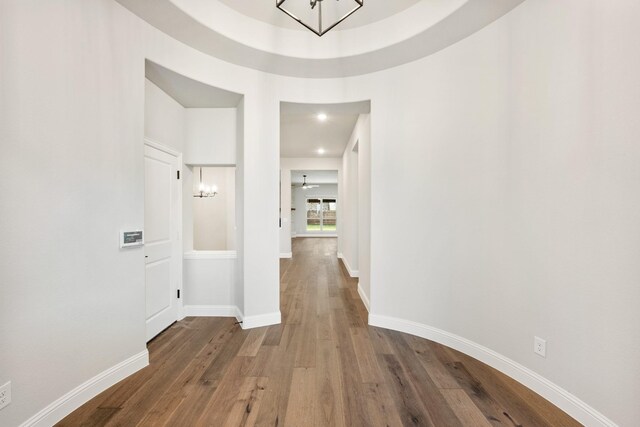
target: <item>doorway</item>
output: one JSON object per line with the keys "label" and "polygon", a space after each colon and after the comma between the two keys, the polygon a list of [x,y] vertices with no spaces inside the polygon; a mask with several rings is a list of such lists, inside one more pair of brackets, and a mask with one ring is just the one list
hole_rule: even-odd
{"label": "doorway", "polygon": [[338,170],[307,170],[291,170],[291,208],[292,215],[291,238],[300,237],[337,237],[339,201],[338,194]]}
{"label": "doorway", "polygon": [[306,197],[306,231],[309,232],[317,231],[324,232],[336,232],[336,226],[337,216],[336,214],[337,198],[313,198]]}
{"label": "doorway", "polygon": [[145,227],[145,300],[146,340],[150,340],[177,320],[178,321],[181,273],[180,269],[181,243],[179,236],[181,225],[181,206],[182,194],[180,176],[181,155],[172,150],[150,141],[145,141],[144,153],[145,177],[144,215]]}
{"label": "doorway", "polygon": [[[320,237],[337,236],[335,256],[340,259],[351,278],[358,278],[358,292],[367,306],[370,296],[370,249],[371,187],[370,168],[371,136],[370,119],[371,105],[370,100],[337,104],[306,104],[286,102],[280,102],[280,176],[281,182],[280,215],[280,258],[285,259],[295,257],[293,247],[311,239],[296,239],[300,237]],[[310,173],[337,169],[336,196],[320,191],[313,193],[311,189],[316,182]],[[303,172],[307,173],[306,194],[301,196],[300,186],[305,187]],[[281,262],[281,274],[286,274],[287,260]],[[297,180],[297,188],[295,173],[301,174]]]}

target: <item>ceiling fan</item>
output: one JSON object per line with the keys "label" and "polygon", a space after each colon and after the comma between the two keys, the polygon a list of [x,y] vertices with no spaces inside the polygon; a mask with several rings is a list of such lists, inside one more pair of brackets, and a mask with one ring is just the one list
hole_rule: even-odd
{"label": "ceiling fan", "polygon": [[313,184],[308,184],[306,183],[306,179],[307,175],[303,175],[303,184],[302,182],[301,188],[306,189],[315,188],[319,187],[319,185]]}

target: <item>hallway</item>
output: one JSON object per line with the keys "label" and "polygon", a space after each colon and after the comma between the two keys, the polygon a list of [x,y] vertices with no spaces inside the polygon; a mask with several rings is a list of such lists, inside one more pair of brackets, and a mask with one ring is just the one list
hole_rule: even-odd
{"label": "hallway", "polygon": [[336,238],[297,238],[293,244],[293,259],[280,260],[282,325],[244,331],[230,318],[188,318],[175,324],[149,344],[150,365],[96,397],[60,422],[59,426],[196,426],[413,426],[574,426],[579,424],[565,414],[522,386],[483,364],[443,346],[405,334],[367,326],[367,313],[357,293],[357,279],[349,278],[336,256]]}

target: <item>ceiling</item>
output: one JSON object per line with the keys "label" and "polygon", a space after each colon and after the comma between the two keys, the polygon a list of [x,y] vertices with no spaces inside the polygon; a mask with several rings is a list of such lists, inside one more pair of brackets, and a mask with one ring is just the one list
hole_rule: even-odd
{"label": "ceiling", "polygon": [[[280,134],[281,156],[286,158],[341,157],[345,149],[360,114],[370,113],[370,101],[333,104],[309,104],[280,102]],[[235,108],[242,99],[242,95],[201,83],[147,60],[145,64],[145,77],[186,108]],[[320,112],[327,115],[326,121],[320,121],[317,116]],[[321,147],[325,151],[321,154],[317,152]]]}
{"label": "ceiling", "polygon": [[292,185],[298,185],[302,184],[304,179],[303,175],[307,175],[306,180],[307,184],[338,184],[338,174],[337,170],[328,170],[324,171],[320,170],[300,171],[295,170],[291,172],[291,181]]}
{"label": "ceiling", "polygon": [[227,62],[269,73],[306,78],[331,78],[361,75],[386,69],[417,60],[446,48],[483,28],[525,0],[365,0],[364,6],[339,26],[320,37],[299,27],[295,21],[287,23],[285,14],[277,10],[274,0],[115,0],[152,25],[177,40],[205,53]]}
{"label": "ceiling", "polygon": [[204,84],[174,72],[150,61],[145,60],[145,77],[165,92],[185,108],[231,108],[236,107],[242,98],[242,95]]}
{"label": "ceiling", "polygon": [[[306,29],[279,10],[274,7],[275,1],[237,0],[219,0],[220,2],[242,14],[265,23],[276,26],[295,30],[306,31]],[[359,27],[376,22],[398,13],[417,3],[420,0],[365,0],[365,6],[360,9],[348,19],[343,22],[332,31],[337,31]],[[301,1],[306,3],[310,0],[285,0],[284,6],[288,2]],[[355,4],[354,0],[340,0],[346,2],[352,2]]]}
{"label": "ceiling", "polygon": [[[359,115],[370,111],[369,101],[363,102],[336,104],[315,104],[281,103],[280,120],[280,151],[281,157],[290,158],[329,157],[342,157]],[[320,112],[327,115],[326,121],[320,121],[317,116]],[[320,154],[316,151],[321,148],[325,150],[324,154]]]}

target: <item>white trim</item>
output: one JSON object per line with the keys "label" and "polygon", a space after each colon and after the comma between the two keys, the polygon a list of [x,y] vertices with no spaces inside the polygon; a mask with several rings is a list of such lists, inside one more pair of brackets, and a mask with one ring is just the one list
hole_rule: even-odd
{"label": "white trim", "polygon": [[343,259],[343,254],[341,252],[337,252],[337,258],[339,259]]}
{"label": "white trim", "polygon": [[[179,198],[178,202],[181,206],[178,210],[178,216],[177,220],[178,224],[178,228],[177,232],[178,238],[177,247],[175,250],[175,255],[178,259],[178,263],[179,267],[178,272],[178,288],[183,295],[184,293],[184,284],[183,280],[184,274],[184,260],[179,257],[183,249],[183,236],[182,227],[184,219],[183,218],[183,211],[182,207],[183,199],[183,191],[182,180],[184,177],[183,168],[184,166],[182,153],[177,153],[179,172],[180,170],[180,183],[178,186]],[[182,297],[178,299],[178,309],[176,322],[184,318],[184,298]]]}
{"label": "white trim", "polygon": [[183,259],[188,260],[213,259],[237,259],[237,253],[234,249],[229,251],[191,251],[183,253]]}
{"label": "white trim", "polygon": [[341,259],[351,278],[355,278],[359,277],[359,270],[353,270],[349,264],[346,257],[341,257]]}
{"label": "white trim", "polygon": [[[145,137],[144,140],[144,144],[148,146],[156,149],[166,153],[175,157],[182,157],[182,153],[175,151],[175,150],[160,143]],[[179,164],[182,165],[182,163]]]}
{"label": "white trim", "polygon": [[[183,154],[169,147],[145,137],[143,148],[146,146],[167,154],[176,158],[177,166],[176,171],[178,171],[180,176],[180,182],[176,184],[177,190],[177,198],[178,206],[176,219],[172,220],[171,227],[176,226],[177,230],[170,231],[177,234],[177,241],[172,244],[172,259],[177,263],[176,277],[171,279],[176,281],[176,288],[172,291],[178,291],[183,292],[183,259],[180,255],[183,247],[182,227],[183,221],[182,203],[183,199],[183,190],[182,186],[183,170]],[[184,298],[177,298],[176,322],[184,318]],[[148,335],[148,323],[145,327]],[[146,148],[143,158],[146,158]],[[147,341],[153,337],[147,336]],[[144,264],[146,270],[146,261]]]}
{"label": "white trim", "polygon": [[297,234],[297,235],[293,237],[297,238],[301,238],[318,237],[332,237],[334,238],[339,236],[336,234]]}
{"label": "white trim", "polygon": [[280,256],[278,256],[282,259],[287,259],[292,258],[292,252],[287,252],[289,253],[280,253]]}
{"label": "white trim", "polygon": [[360,297],[367,310],[367,312],[370,312],[370,303],[368,298],[364,292],[362,287],[361,286],[360,282],[358,282],[357,290]]}
{"label": "white trim", "polygon": [[243,314],[239,308],[240,307],[235,306],[235,315],[236,319],[239,323],[241,326],[243,323],[244,316]]}
{"label": "white trim", "polygon": [[430,326],[407,320],[380,315],[369,314],[369,325],[403,332],[434,341],[459,351],[487,364],[517,381],[539,394],[586,426],[617,427],[615,423],[574,395],[522,365],[486,347],[459,336]]}
{"label": "white trim", "polygon": [[149,355],[147,349],[121,362],[97,375],[75,388],[58,399],[21,424],[21,427],[42,427],[54,425],[76,409],[105,390],[139,370],[149,365]]}
{"label": "white trim", "polygon": [[281,323],[281,311],[259,315],[243,317],[241,325],[243,329],[250,329],[260,327],[273,325]]}
{"label": "white trim", "polygon": [[[197,162],[199,163],[189,163],[188,166],[205,167],[223,167],[228,168],[238,166],[234,163],[203,163]],[[236,108],[234,107],[211,107],[214,108]],[[189,158],[188,161],[192,161],[195,159]],[[188,107],[186,108],[190,108],[192,107]],[[199,107],[194,107],[197,108]]]}
{"label": "white trim", "polygon": [[185,305],[184,307],[185,317],[236,317],[238,309],[235,305]]}

